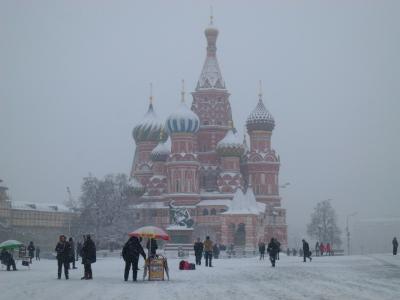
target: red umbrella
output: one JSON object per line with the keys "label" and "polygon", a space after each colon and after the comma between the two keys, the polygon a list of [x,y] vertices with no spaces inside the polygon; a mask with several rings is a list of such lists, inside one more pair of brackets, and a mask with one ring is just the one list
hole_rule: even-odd
{"label": "red umbrella", "polygon": [[138,229],[128,234],[129,236],[133,236],[145,238],[156,239],[170,240],[169,236],[165,231],[160,228],[153,226],[146,226]]}

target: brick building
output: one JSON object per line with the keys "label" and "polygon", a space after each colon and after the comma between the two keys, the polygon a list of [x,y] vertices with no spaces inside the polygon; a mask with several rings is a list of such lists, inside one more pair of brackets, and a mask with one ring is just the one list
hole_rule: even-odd
{"label": "brick building", "polygon": [[[219,31],[211,24],[205,31],[207,49],[205,62],[195,89],[192,93],[193,100],[189,108],[182,89],[182,98],[178,106],[165,122],[158,117],[151,96],[148,110],[141,122],[134,127],[133,135],[136,145],[131,174],[131,182],[137,195],[140,196],[131,207],[137,226],[154,224],[169,230],[175,242],[190,242],[197,237],[203,237],[207,234],[216,242],[224,244],[231,244],[251,250],[255,248],[260,240],[268,241],[272,237],[277,237],[285,248],[287,240],[286,210],[281,207],[281,198],[279,194],[279,175],[280,159],[271,146],[271,139],[275,123],[274,119],[265,106],[260,92],[258,101],[254,100],[255,108],[250,112],[246,122],[247,134],[243,139],[239,137],[233,123],[228,91],[218,64],[216,43]],[[177,228],[171,225],[170,204],[176,207],[186,208],[192,217],[193,225],[188,228]]]}

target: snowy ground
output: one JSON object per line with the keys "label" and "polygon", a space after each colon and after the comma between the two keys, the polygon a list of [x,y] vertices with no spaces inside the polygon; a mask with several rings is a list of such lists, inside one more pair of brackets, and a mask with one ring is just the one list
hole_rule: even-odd
{"label": "snowy ground", "polygon": [[[339,299],[343,300],[370,299],[400,299],[400,256],[394,257],[388,254],[383,255],[314,258],[312,263],[303,263],[299,257],[287,257],[282,255],[275,269],[271,268],[268,260],[261,262],[256,258],[229,259],[215,260],[213,268],[201,267],[194,271],[178,271],[178,260],[169,259],[171,281],[161,282],[140,281],[136,283],[123,281],[123,261],[118,258],[99,259],[93,267],[94,281],[81,281],[82,266],[78,264],[79,270],[71,270],[69,281],[56,279],[56,260],[42,260],[39,264],[35,262],[30,270],[18,265],[20,271],[12,272],[0,271],[0,299],[26,300],[101,299],[107,300],[116,299],[190,299],[241,299]],[[139,264],[142,269],[143,261]]]}

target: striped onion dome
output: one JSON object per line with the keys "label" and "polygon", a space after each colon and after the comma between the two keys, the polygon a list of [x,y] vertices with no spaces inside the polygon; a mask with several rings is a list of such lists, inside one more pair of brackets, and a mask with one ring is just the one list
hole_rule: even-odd
{"label": "striped onion dome", "polygon": [[237,133],[235,129],[233,128],[228,131],[223,139],[219,142],[218,143],[216,149],[218,154],[222,156],[242,156],[245,150],[244,146]]}
{"label": "striped onion dome", "polygon": [[[152,103],[150,103],[148,110],[141,122],[134,127],[132,135],[136,143],[146,141],[159,141],[160,134],[164,127],[164,123],[158,117],[154,110]],[[166,134],[164,137],[164,142],[168,137]]]}
{"label": "striped onion dome", "polygon": [[266,108],[261,98],[261,96],[256,107],[247,118],[246,125],[249,132],[252,131],[256,130],[271,131],[273,130],[275,126],[275,122],[273,117],[270,113]]}
{"label": "striped onion dome", "polygon": [[184,101],[182,101],[179,106],[177,110],[168,117],[166,123],[166,128],[169,134],[178,133],[195,133],[199,130],[199,126],[200,122],[198,116],[188,107]]}

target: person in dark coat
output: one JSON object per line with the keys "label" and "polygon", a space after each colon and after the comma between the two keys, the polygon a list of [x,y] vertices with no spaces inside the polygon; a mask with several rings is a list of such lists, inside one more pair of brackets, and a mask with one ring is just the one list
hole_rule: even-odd
{"label": "person in dark coat", "polygon": [[318,256],[319,256],[320,248],[319,242],[317,241],[315,245],[315,255]]}
{"label": "person in dark coat", "polygon": [[96,261],[96,248],[95,244],[91,238],[89,234],[84,237],[84,242],[82,246],[82,263],[84,266],[84,276],[80,279],[83,280],[89,280],[93,279],[91,264],[95,263]]}
{"label": "person in dark coat", "polygon": [[36,246],[35,253],[36,260],[39,260],[40,262],[40,247]]}
{"label": "person in dark coat", "polygon": [[271,260],[272,267],[275,267],[276,259],[277,259],[277,255],[279,251],[279,245],[276,239],[272,237],[268,245],[267,250],[268,253],[270,257],[270,262]]}
{"label": "person in dark coat", "polygon": [[201,261],[203,253],[203,244],[200,239],[201,238],[197,238],[197,240],[194,244],[194,250],[196,262],[196,265],[201,265]]}
{"label": "person in dark coat", "polygon": [[76,258],[77,262],[79,260],[79,256],[83,255],[82,254],[82,243],[79,241],[78,240],[77,247],[77,253]]}
{"label": "person in dark coat", "polygon": [[297,251],[294,247],[292,250],[293,256],[296,256],[297,255]]}
{"label": "person in dark coat", "polygon": [[397,239],[395,236],[392,241],[393,249],[393,255],[397,255],[398,243]]}
{"label": "person in dark coat", "polygon": [[146,259],[146,255],[141,244],[140,243],[138,238],[133,236],[129,238],[129,239],[125,244],[122,251],[122,256],[125,262],[125,266],[124,279],[126,282],[128,279],[131,266],[132,266],[133,277],[133,281],[137,281],[137,275],[139,256],[141,254],[145,261]]}
{"label": "person in dark coat", "polygon": [[77,269],[75,265],[75,244],[72,237],[69,238],[69,243],[71,247],[70,256],[70,263],[72,263],[72,269]]}
{"label": "person in dark coat", "polygon": [[58,279],[61,279],[62,267],[64,267],[64,269],[65,279],[69,280],[68,268],[69,270],[69,263],[70,253],[71,249],[69,244],[66,240],[66,238],[64,234],[59,237],[59,241],[56,246],[55,251],[57,253],[58,271]]}
{"label": "person in dark coat", "polygon": [[287,248],[286,252],[287,256],[290,256],[291,252],[290,248]]}
{"label": "person in dark coat", "polygon": [[7,271],[10,271],[11,266],[13,269],[13,271],[17,271],[15,261],[11,253],[8,251],[4,249],[3,248],[0,255],[0,259],[1,263],[7,266]]}
{"label": "person in dark coat", "polygon": [[303,254],[304,262],[306,262],[306,258],[310,258],[309,259],[311,263],[312,258],[311,257],[311,253],[309,248],[309,244],[303,239],[302,241],[303,245]]}
{"label": "person in dark coat", "polygon": [[155,256],[156,255],[156,251],[158,248],[157,241],[154,239],[148,239],[146,246],[146,249],[150,250],[150,254],[151,256]]}
{"label": "person in dark coat", "polygon": [[266,247],[265,243],[262,241],[260,241],[258,245],[259,249],[260,256],[260,260],[264,260],[265,253]]}
{"label": "person in dark coat", "polygon": [[216,242],[213,246],[213,256],[216,260],[217,259],[219,258],[220,250],[220,249],[217,243]]}
{"label": "person in dark coat", "polygon": [[33,260],[35,252],[35,248],[33,242],[34,241],[30,241],[30,242],[27,248],[29,257],[30,259],[30,263],[32,263],[32,258]]}
{"label": "person in dark coat", "polygon": [[281,246],[280,242],[276,239],[275,240],[276,243],[278,247],[277,257],[276,255],[277,260],[281,259],[279,257],[279,255],[281,250]]}

